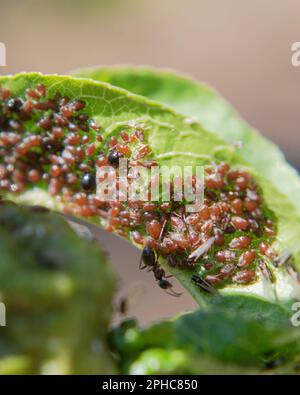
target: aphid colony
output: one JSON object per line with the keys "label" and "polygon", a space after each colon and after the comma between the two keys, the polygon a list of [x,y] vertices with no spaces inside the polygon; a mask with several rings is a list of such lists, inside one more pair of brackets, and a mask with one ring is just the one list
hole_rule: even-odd
{"label": "aphid colony", "polygon": [[63,203],[66,213],[87,217],[97,216],[102,218],[106,225],[107,230],[116,232],[123,237],[129,237],[137,244],[143,247],[141,266],[152,270],[159,286],[176,295],[157,260],[160,255],[166,259],[170,267],[194,271],[192,281],[201,288],[222,287],[229,283],[248,284],[257,281],[259,270],[272,281],[271,262],[275,263],[278,258],[271,246],[277,231],[273,215],[266,209],[259,187],[249,173],[233,169],[226,163],[211,163],[205,167],[205,195],[204,204],[198,213],[187,213],[184,202],[171,200],[167,202],[137,201],[101,201],[96,193],[96,168],[109,165],[117,169],[120,158],[127,158],[131,167],[142,166],[146,169],[157,164],[152,157],[145,131],[141,125],[131,122],[108,138],[103,138],[101,127],[85,113],[86,103],[80,100],[71,100],[67,97],[57,94],[49,98],[44,85],[40,84],[26,91],[24,97],[13,97],[9,91],[4,89],[0,90],[0,189],[17,194],[34,185],[48,188],[50,194]]}

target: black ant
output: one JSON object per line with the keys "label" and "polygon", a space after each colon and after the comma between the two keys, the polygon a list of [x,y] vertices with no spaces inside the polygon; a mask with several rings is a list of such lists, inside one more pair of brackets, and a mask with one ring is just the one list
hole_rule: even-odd
{"label": "black ant", "polygon": [[193,283],[204,291],[211,294],[216,294],[219,292],[213,287],[206,281],[201,277],[198,275],[192,275],[191,280]]}
{"label": "black ant", "polygon": [[149,271],[153,271],[155,279],[158,283],[159,287],[166,291],[170,296],[178,297],[182,294],[175,292],[172,288],[173,285],[165,278],[173,277],[171,275],[167,276],[164,269],[159,265],[158,260],[158,256],[156,257],[153,249],[149,246],[145,246],[142,253],[140,260],[139,268],[142,270],[149,267]]}

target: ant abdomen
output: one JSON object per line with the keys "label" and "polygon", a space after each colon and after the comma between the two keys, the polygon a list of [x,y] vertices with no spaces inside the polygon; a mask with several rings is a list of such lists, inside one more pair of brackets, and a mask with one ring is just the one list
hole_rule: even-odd
{"label": "ant abdomen", "polygon": [[181,296],[181,293],[179,293],[175,292],[172,288],[173,286],[168,280],[162,279],[158,282],[159,287],[166,291],[169,295],[177,297]]}

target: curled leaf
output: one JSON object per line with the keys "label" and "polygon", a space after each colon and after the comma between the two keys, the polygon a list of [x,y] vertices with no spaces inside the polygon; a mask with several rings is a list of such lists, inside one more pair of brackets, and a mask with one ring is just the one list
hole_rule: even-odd
{"label": "curled leaf", "polygon": [[[254,293],[273,300],[288,298],[293,290],[292,277],[297,282],[297,269],[299,265],[299,216],[289,199],[243,159],[233,146],[196,122],[190,122],[186,117],[165,106],[104,83],[79,78],[52,76],[31,73],[1,78],[1,133],[0,137],[1,189],[4,195],[19,202],[41,204],[91,221],[149,251],[149,258],[141,260],[141,267],[148,266],[159,286],[167,292],[178,296],[173,283],[166,278],[166,269],[174,273],[200,303],[210,295],[209,287],[220,292]],[[149,178],[153,167],[159,167],[161,177],[165,176],[172,165],[181,171],[185,166],[200,167],[204,170],[204,206],[194,214],[187,211],[187,199],[175,199],[176,178],[171,176],[171,194],[168,200],[160,191],[156,199],[148,199]],[[123,182],[134,191],[139,180],[139,193],[146,193],[146,199],[124,196]],[[107,173],[118,183],[117,194],[107,200]],[[124,159],[130,170],[123,178],[119,166]],[[283,263],[280,255],[287,249],[291,253]],[[197,184],[197,175],[192,182],[192,190]]]}

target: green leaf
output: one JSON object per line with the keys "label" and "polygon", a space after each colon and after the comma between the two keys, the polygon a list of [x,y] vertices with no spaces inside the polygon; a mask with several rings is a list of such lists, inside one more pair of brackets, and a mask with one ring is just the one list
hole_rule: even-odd
{"label": "green leaf", "polygon": [[188,76],[168,70],[145,67],[123,66],[115,66],[111,67],[102,67],[78,70],[72,73],[76,76],[89,78],[99,81],[103,81],[168,105],[182,113],[195,118],[208,130],[214,131],[231,144],[242,142],[242,146],[239,150],[239,154],[248,162],[252,164],[255,169],[266,178],[271,180],[274,185],[283,193],[287,195],[292,203],[300,210],[300,180],[296,171],[288,164],[279,148],[272,142],[264,137],[256,130],[245,122],[231,105],[216,91],[206,84],[195,80]]}
{"label": "green leaf", "polygon": [[[162,347],[157,349],[150,349],[141,353],[133,363],[129,367],[128,373],[133,375],[140,374],[179,374],[214,375],[218,374],[225,375],[260,374],[259,369],[239,366],[227,363],[223,363],[211,358],[204,356],[196,356],[181,350],[166,350]],[[293,372],[293,370],[289,370],[287,373]]]}
{"label": "green leaf", "polygon": [[268,322],[268,325],[272,325],[275,327],[284,327],[289,319],[292,311],[291,306],[291,302],[288,301],[286,304],[279,304],[271,303],[252,295],[243,296],[237,295],[229,295],[224,298],[216,298],[212,303],[212,308],[221,309],[225,310],[230,313],[235,314],[237,311],[239,316],[243,319],[264,321]]}
{"label": "green leaf", "polygon": [[8,374],[24,373],[29,374],[53,373],[60,374],[111,373],[116,372],[106,345],[106,335],[112,312],[112,299],[115,288],[115,276],[108,264],[104,255],[95,243],[78,237],[60,215],[47,212],[40,212],[36,209],[22,208],[16,205],[2,202],[0,209],[0,299],[5,305],[6,313],[6,327],[1,327],[0,354],[0,372]]}
{"label": "green leaf", "polygon": [[[63,96],[67,95],[70,100],[84,100],[86,107],[83,113],[101,125],[101,134],[104,139],[103,144],[97,142],[97,153],[102,149],[107,150],[108,141],[111,136],[119,137],[122,130],[134,129],[133,123],[143,129],[145,137],[145,142],[149,144],[151,151],[150,159],[154,159],[159,165],[178,165],[203,166],[217,162],[226,161],[235,169],[247,171],[257,182],[262,191],[264,202],[264,214],[277,221],[278,233],[274,246],[280,253],[288,248],[292,252],[294,264],[299,268],[300,262],[299,227],[300,217],[285,195],[281,194],[275,187],[242,158],[233,146],[214,133],[206,130],[197,122],[190,122],[186,117],[167,107],[158,103],[105,83],[97,82],[92,80],[57,76],[45,76],[35,73],[17,75],[13,77],[0,77],[0,85],[16,96],[24,97],[27,88],[33,89],[39,84],[43,84],[47,90],[49,97],[54,98],[58,93]],[[284,266],[280,268],[272,267],[277,280],[274,284],[270,284],[266,287],[262,278],[256,283],[245,286],[241,285],[227,286],[219,292],[223,293],[238,292],[252,293],[272,299],[280,299],[289,298],[293,288],[290,283],[290,278]],[[32,204],[42,204],[58,210],[63,210],[63,204],[55,197],[49,196],[47,183],[43,180],[36,184],[32,183],[26,186],[26,190],[18,194],[5,192],[6,196],[20,202]],[[169,270],[173,272],[199,303],[204,303],[205,299],[211,298],[190,281],[192,274],[199,274],[201,267],[195,266],[193,272],[176,268],[171,270],[161,258],[160,262]],[[45,133],[38,126],[25,120],[27,130],[32,129],[33,135]],[[105,219],[95,216],[86,218],[96,224],[105,224]],[[132,242],[130,233],[128,229],[124,236]],[[96,139],[98,132],[91,132],[92,139]],[[252,247],[256,248],[259,239],[255,240]],[[95,160],[95,155],[89,158]],[[93,161],[93,171],[95,171],[95,166]],[[234,235],[240,235],[236,231]]]}
{"label": "green leaf", "polygon": [[124,322],[120,327],[114,329],[110,336],[110,341],[114,351],[118,354],[121,368],[124,372],[139,373],[166,373],[215,374],[221,371],[225,374],[255,373],[262,373],[272,368],[279,367],[283,370],[286,365],[289,371],[295,373],[290,366],[300,351],[299,331],[291,327],[289,319],[290,312],[284,307],[249,296],[227,296],[219,299],[211,309],[187,313],[172,320],[159,323],[144,329],[139,328],[133,321]]}

